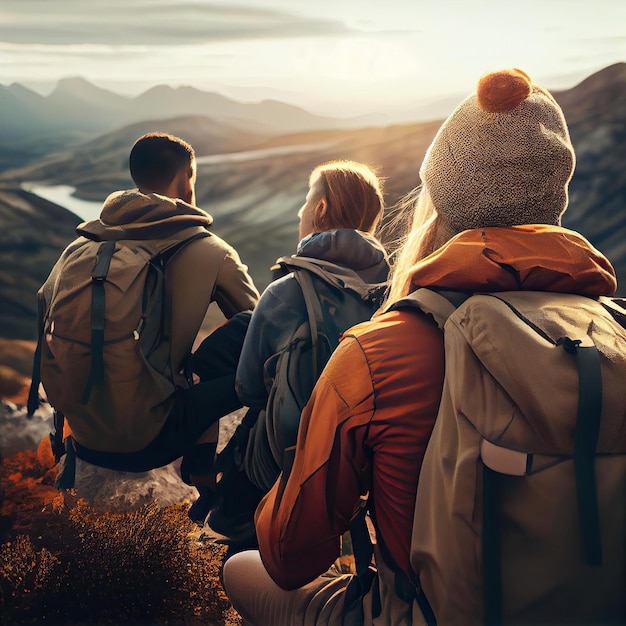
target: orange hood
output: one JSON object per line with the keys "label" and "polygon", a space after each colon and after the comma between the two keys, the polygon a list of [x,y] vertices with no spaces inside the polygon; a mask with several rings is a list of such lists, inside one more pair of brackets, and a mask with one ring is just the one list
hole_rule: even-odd
{"label": "orange hood", "polygon": [[414,266],[411,281],[415,287],[436,287],[470,291],[485,291],[531,290],[570,293],[589,296],[613,295],[617,287],[615,272],[610,262],[581,235],[561,227],[537,224],[500,228],[486,228],[465,231],[454,237],[443,246]]}

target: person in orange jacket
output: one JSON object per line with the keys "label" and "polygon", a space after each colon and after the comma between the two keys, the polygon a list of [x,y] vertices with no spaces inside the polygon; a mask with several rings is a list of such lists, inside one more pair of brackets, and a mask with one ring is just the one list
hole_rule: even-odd
{"label": "person in orange jacket", "polygon": [[[234,607],[249,624],[342,624],[349,574],[340,574],[332,567],[340,552],[340,540],[367,497],[378,545],[377,560],[380,611],[375,624],[421,624],[413,606],[401,598],[402,579],[411,580],[409,553],[419,470],[439,406],[444,374],[443,334],[431,318],[404,310],[384,311],[347,332],[325,369],[302,416],[294,465],[289,476],[282,476],[256,510],[258,550],[237,554],[224,564],[224,587]],[[615,273],[609,261],[582,236],[559,225],[568,203],[568,185],[574,171],[575,157],[564,115],[552,95],[519,70],[505,70],[483,75],[474,94],[465,99],[442,125],[426,154],[420,173],[423,184],[415,208],[413,223],[393,269],[388,306],[420,287],[475,291],[539,290],[595,296],[612,295],[616,289]],[[365,610],[365,624],[372,624],[372,615]]]}

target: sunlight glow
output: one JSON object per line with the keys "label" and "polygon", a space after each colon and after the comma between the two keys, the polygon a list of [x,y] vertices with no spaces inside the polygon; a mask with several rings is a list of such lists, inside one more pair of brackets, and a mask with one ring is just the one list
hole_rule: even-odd
{"label": "sunlight glow", "polygon": [[53,3],[4,0],[0,10],[0,57],[3,83],[19,82],[48,93],[61,77],[79,75],[99,86],[134,96],[157,84],[188,85],[253,102],[271,96],[321,113],[354,114],[407,107],[424,99],[463,94],[472,89],[478,76],[490,69],[514,66],[524,69],[532,78],[552,88],[571,86],[602,67],[626,59],[626,2],[573,0],[477,1],[469,4],[451,0],[430,1],[404,0],[320,0],[295,3],[290,0],[244,0],[235,6],[216,4],[208,0],[186,1],[145,0],[129,5],[120,28],[120,9],[107,0],[93,0],[87,10],[65,0]]}

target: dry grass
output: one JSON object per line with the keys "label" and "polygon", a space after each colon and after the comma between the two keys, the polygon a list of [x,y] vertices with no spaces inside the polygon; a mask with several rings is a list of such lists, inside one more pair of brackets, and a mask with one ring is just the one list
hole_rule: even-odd
{"label": "dry grass", "polygon": [[197,529],[187,518],[185,505],[174,505],[163,509],[154,503],[128,514],[100,514],[70,492],[60,493],[53,487],[54,474],[45,445],[36,452],[24,452],[5,460],[0,468],[2,507],[0,511],[0,624],[137,624],[206,624],[232,626],[240,625],[240,618],[230,607],[219,580],[219,570],[224,550],[223,546],[199,542]]}

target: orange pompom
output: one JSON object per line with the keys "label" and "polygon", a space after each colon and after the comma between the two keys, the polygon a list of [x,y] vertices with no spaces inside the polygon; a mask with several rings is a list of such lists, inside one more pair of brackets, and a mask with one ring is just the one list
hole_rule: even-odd
{"label": "orange pompom", "polygon": [[527,74],[518,69],[508,69],[487,74],[480,78],[477,88],[478,103],[481,109],[490,113],[497,113],[507,111],[514,108],[531,94],[531,80]]}

